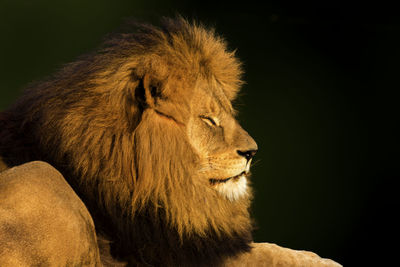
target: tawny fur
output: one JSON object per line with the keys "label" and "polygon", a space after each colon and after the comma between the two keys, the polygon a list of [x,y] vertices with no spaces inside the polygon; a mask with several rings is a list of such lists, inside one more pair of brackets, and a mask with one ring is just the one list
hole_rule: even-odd
{"label": "tawny fur", "polygon": [[68,184],[60,173],[48,164],[43,162],[31,162],[12,168],[0,173],[0,266],[5,267],[40,266],[79,266],[94,267],[101,266],[93,221],[86,207]]}
{"label": "tawny fur", "polygon": [[[100,245],[107,253],[101,257],[107,261],[120,260],[135,265],[151,264],[156,266],[217,265],[236,255],[244,255],[251,250],[251,221],[248,210],[252,194],[246,182],[240,187],[240,194],[229,191],[234,197],[228,198],[209,183],[210,178],[222,179],[235,176],[248,168],[236,151],[257,149],[255,143],[235,120],[231,101],[235,99],[241,85],[241,67],[233,52],[228,51],[225,41],[205,28],[180,19],[165,19],[160,28],[147,25],[136,25],[136,31],[112,35],[99,50],[68,65],[46,81],[31,85],[11,108],[0,114],[0,156],[9,167],[33,160],[45,160],[60,170],[87,205],[94,219],[98,234],[106,238]],[[206,126],[203,121],[206,114],[218,115],[218,126]]]}

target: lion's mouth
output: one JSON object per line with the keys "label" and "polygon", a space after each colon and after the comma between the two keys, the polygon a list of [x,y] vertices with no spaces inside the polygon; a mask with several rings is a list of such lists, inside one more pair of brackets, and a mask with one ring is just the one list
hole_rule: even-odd
{"label": "lion's mouth", "polygon": [[248,174],[244,171],[239,174],[235,176],[230,177],[223,179],[213,179],[215,178],[209,179],[211,185],[222,184],[220,183],[225,183],[230,180],[238,180],[240,177],[245,176]]}

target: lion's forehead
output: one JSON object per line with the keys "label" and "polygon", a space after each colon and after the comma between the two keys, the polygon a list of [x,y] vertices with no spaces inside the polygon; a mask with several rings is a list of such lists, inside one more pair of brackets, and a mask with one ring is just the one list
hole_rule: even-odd
{"label": "lion's forehead", "polygon": [[226,95],[223,89],[219,86],[205,86],[193,94],[192,98],[192,102],[196,111],[200,113],[204,113],[208,114],[217,115],[229,114],[232,115],[234,114],[234,110],[231,102]]}

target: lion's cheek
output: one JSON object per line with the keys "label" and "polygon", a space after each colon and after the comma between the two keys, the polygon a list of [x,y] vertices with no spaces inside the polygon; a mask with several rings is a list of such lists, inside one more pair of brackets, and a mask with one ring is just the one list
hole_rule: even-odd
{"label": "lion's cheek", "polygon": [[193,149],[196,154],[204,156],[208,154],[207,151],[207,143],[209,143],[209,141],[206,136],[205,133],[201,133],[198,128],[193,121],[193,119],[189,119],[189,121],[187,125],[186,132],[188,139],[189,143]]}

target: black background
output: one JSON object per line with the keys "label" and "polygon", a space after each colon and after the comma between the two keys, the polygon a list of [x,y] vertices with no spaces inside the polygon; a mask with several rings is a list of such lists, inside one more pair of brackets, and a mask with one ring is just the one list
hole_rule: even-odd
{"label": "black background", "polygon": [[104,35],[118,27],[126,16],[157,24],[161,16],[173,16],[178,13],[190,19],[196,19],[216,28],[228,41],[244,64],[246,85],[236,106],[240,111],[239,119],[244,127],[257,141],[259,149],[253,168],[253,185],[255,189],[255,199],[252,211],[258,226],[254,234],[256,241],[265,241],[296,249],[312,250],[322,256],[332,258],[346,266],[384,266],[397,257],[396,244],[398,223],[397,186],[399,154],[398,136],[394,129],[398,124],[398,77],[400,53],[400,24],[397,9],[382,2],[373,4],[333,1],[296,2],[280,1],[262,3],[255,1],[227,2],[149,0],[143,1],[120,0],[116,1],[56,1],[0,0],[0,110],[8,106],[19,94],[24,85],[54,72],[58,67],[95,48],[101,41]]}

